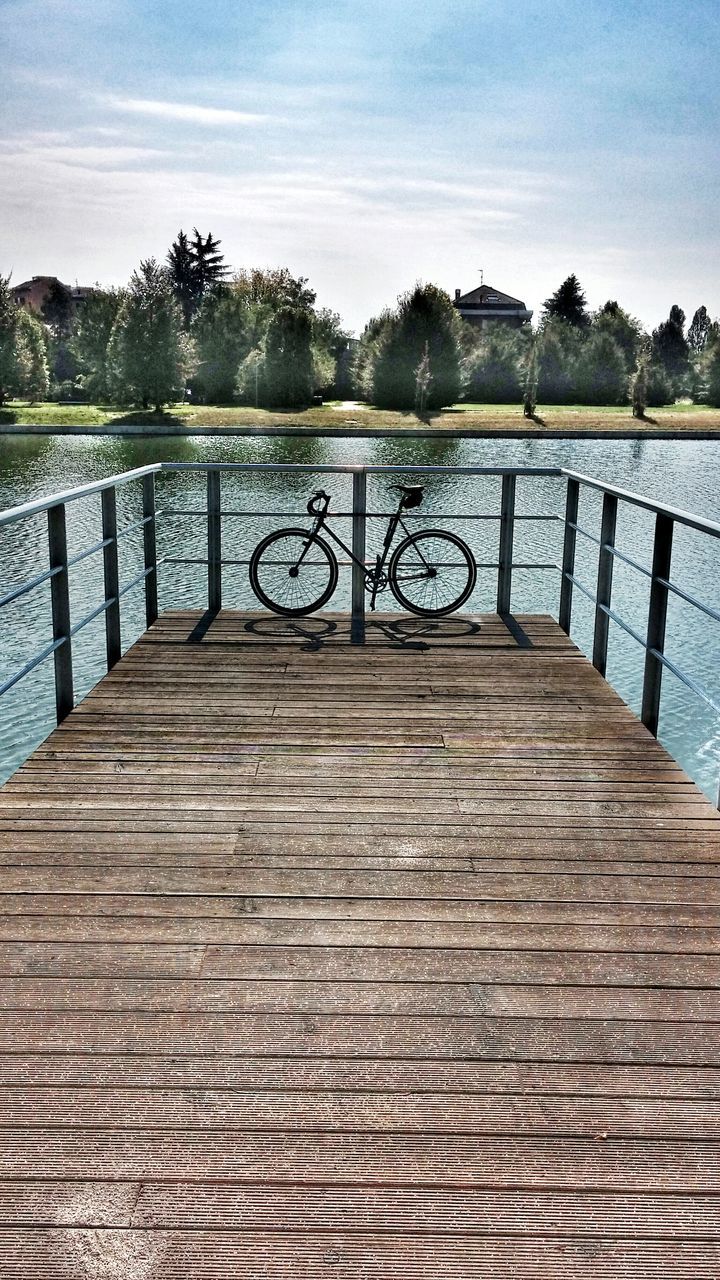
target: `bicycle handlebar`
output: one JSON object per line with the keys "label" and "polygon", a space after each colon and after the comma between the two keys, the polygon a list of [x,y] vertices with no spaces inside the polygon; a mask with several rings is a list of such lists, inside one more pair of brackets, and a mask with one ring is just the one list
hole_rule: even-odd
{"label": "bicycle handlebar", "polygon": [[[307,507],[308,514],[315,516],[326,514],[330,501],[330,496],[322,489],[315,492],[308,502]],[[316,505],[319,501],[323,501],[325,505],[322,510],[318,510]]]}

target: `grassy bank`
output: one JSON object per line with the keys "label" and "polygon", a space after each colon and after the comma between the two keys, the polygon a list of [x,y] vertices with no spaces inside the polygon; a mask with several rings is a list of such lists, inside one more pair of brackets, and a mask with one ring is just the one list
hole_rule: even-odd
{"label": "grassy bank", "polygon": [[720,436],[720,410],[684,403],[651,411],[645,421],[634,420],[628,407],[540,406],[534,420],[525,419],[519,406],[462,404],[421,419],[414,412],[392,412],[353,402],[333,403],[305,410],[265,410],[242,406],[197,406],[182,404],[169,407],[160,414],[101,405],[33,404],[12,401],[0,408],[0,427],[46,426],[79,429],[86,427],[116,431],[144,426],[148,432],[186,431],[219,429],[300,431],[351,434],[406,430],[479,435],[505,434],[535,436],[551,435],[608,436]]}

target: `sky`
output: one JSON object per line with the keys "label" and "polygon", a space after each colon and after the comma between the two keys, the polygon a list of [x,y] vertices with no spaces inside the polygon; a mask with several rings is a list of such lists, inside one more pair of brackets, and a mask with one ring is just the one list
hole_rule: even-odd
{"label": "sky", "polygon": [[180,227],[217,235],[232,267],[283,266],[310,279],[321,304],[337,311],[354,331],[418,279],[468,291],[484,280],[535,309],[574,271],[594,308],[613,297],[651,328],[678,302],[690,317],[699,304],[720,315],[720,259],[717,252],[720,159],[720,4],[712,0],[286,0],[0,0],[0,271],[18,283],[34,274],[55,274],[68,283],[123,284],[143,257],[163,258]]}

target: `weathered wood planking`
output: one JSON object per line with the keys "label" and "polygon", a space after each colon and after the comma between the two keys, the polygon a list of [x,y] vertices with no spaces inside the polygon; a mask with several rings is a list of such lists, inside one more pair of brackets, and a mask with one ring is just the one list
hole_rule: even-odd
{"label": "weathered wood planking", "polygon": [[720,1272],[720,817],[550,618],[375,619],[363,649],[348,646],[348,620],[337,615],[297,621],[179,611],[164,615],[0,792],[0,1273],[21,1280],[237,1276],[310,1280],[330,1273],[350,1280],[520,1278],[712,1278]]}

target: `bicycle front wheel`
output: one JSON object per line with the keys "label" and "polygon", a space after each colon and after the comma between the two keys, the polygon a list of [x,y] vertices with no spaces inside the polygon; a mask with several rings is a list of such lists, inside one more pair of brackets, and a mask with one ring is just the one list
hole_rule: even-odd
{"label": "bicycle front wheel", "polygon": [[319,538],[312,539],[306,530],[298,529],[283,529],[270,534],[255,549],[250,560],[249,574],[252,590],[264,606],[273,612],[287,616],[303,616],[321,608],[331,597],[337,585],[338,569],[336,557],[328,544]]}
{"label": "bicycle front wheel", "polygon": [[470,548],[458,537],[450,532],[429,529],[410,536],[400,543],[393,555],[388,570],[389,585],[395,597],[402,606],[411,612],[423,616],[438,616],[448,614],[458,609],[471,596],[476,580],[476,565]]}

